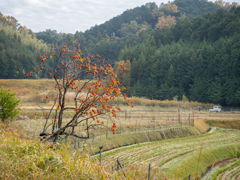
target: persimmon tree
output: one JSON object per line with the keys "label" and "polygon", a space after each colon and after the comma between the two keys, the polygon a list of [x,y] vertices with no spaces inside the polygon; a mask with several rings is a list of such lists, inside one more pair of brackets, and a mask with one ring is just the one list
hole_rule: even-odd
{"label": "persimmon tree", "polygon": [[[48,113],[46,113],[46,121],[42,132],[40,135],[46,140],[53,139],[53,142],[56,142],[60,135],[64,134],[73,136],[79,138],[89,138],[89,132],[92,127],[98,125],[105,126],[103,120],[101,123],[98,117],[104,114],[110,114],[112,118],[117,118],[116,112],[121,110],[119,106],[113,107],[109,105],[109,101],[114,101],[115,97],[121,95],[120,83],[116,79],[117,76],[114,74],[112,66],[104,59],[99,55],[87,50],[86,48],[82,48],[75,40],[71,46],[54,47],[53,45],[41,56],[39,66],[33,69],[33,72],[29,72],[26,76],[30,77],[34,73],[41,73],[44,68],[44,63],[47,61],[52,61],[53,66],[45,65],[52,71],[47,74],[55,79],[52,89],[56,91],[53,105]],[[71,106],[66,103],[66,95],[70,90],[75,92],[74,98],[71,99],[75,106]],[[75,130],[78,125],[84,125],[87,136],[86,137],[80,136]],[[69,120],[65,119],[63,115],[67,111],[71,111],[75,113]],[[111,129],[114,135],[115,133],[116,124],[113,120]],[[126,104],[132,107],[130,100],[127,100],[127,95],[124,94],[124,99],[126,100]],[[78,82],[84,80],[82,87],[78,87]],[[51,128],[51,133],[46,129]],[[48,94],[46,98],[51,97]]]}

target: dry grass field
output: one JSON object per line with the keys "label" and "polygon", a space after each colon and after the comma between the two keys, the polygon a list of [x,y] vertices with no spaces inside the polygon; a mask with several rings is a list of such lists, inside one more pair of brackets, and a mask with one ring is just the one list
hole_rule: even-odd
{"label": "dry grass field", "polygon": [[[42,93],[48,93],[53,92],[54,87],[55,83],[53,79],[0,79],[0,86],[3,86],[5,90],[6,89],[10,89],[17,94],[18,97],[24,102],[35,102],[36,100],[36,96],[37,96]],[[169,100],[161,101],[155,100],[151,100],[144,98],[131,97],[131,102],[136,105],[150,106],[169,107],[167,108],[174,107],[178,107],[191,108],[200,106],[204,108],[212,108],[213,104],[206,104],[195,102],[170,101]],[[123,103],[125,101],[121,98],[116,98],[116,103],[119,104]],[[82,80],[77,84],[80,88],[86,81],[86,80]],[[37,98],[37,100],[41,99],[42,98]]]}
{"label": "dry grass field", "polygon": [[[188,173],[195,174],[201,142],[204,142],[204,146],[199,171],[200,176],[204,176],[207,168],[215,161],[220,161],[230,157],[230,153],[236,148],[240,148],[239,141],[240,136],[239,131],[218,129],[216,132],[199,135],[205,133],[213,126],[221,128],[234,129],[240,129],[240,116],[239,112],[225,112],[217,113],[208,111],[208,108],[212,108],[213,104],[206,104],[195,102],[169,101],[169,100],[162,101],[133,97],[130,98],[134,106],[131,110],[125,105],[122,97],[117,97],[109,104],[121,107],[121,112],[116,113],[118,118],[114,120],[117,124],[116,135],[111,134],[106,128],[98,127],[91,129],[90,134],[90,139],[78,141],[80,145],[78,151],[83,152],[85,145],[91,150],[90,153],[95,154],[98,152],[98,146],[104,146],[103,150],[106,151],[103,158],[104,165],[101,170],[95,169],[98,163],[95,155],[93,161],[89,159],[86,161],[85,157],[78,157],[95,168],[93,171],[94,177],[101,175],[102,179],[123,178],[123,171],[133,179],[147,179],[147,167],[150,162],[152,165],[152,179],[161,179],[168,175],[168,179],[175,178],[184,179]],[[42,131],[45,123],[44,114],[49,111],[53,104],[54,90],[54,81],[51,79],[29,80],[16,80],[0,80],[0,85],[7,89],[11,89],[21,101],[20,107],[20,113],[11,125],[17,129],[16,133],[4,134],[4,138],[7,138],[8,143],[14,139],[19,142],[11,145],[13,147],[25,147],[30,141],[24,139],[31,137],[32,143],[38,148],[39,144],[34,141]],[[210,177],[225,177],[228,172],[234,177],[238,177],[240,173],[235,173],[240,164],[227,164],[223,169],[218,167]],[[57,172],[50,172],[46,169],[40,170],[38,166],[33,173],[28,173],[27,177],[48,177],[43,173],[52,173],[55,177]],[[116,158],[119,157],[124,166],[122,171],[112,173],[111,168],[116,168]],[[112,122],[107,113],[99,118],[107,127],[111,127]],[[72,101],[75,95],[73,91],[69,91],[67,95],[67,106],[74,106]],[[73,116],[74,112],[69,110],[64,115],[64,124]],[[77,126],[77,133],[84,132],[84,126]],[[19,172],[23,175],[29,168],[19,168]],[[69,139],[70,145],[76,145],[75,139]],[[5,159],[9,167],[17,167],[11,166],[10,159]],[[75,177],[81,177],[82,171],[74,174]],[[81,86],[87,80],[81,80],[77,86]],[[71,177],[65,170],[63,177]],[[31,163],[26,158],[24,161],[31,167]],[[5,171],[5,177],[12,178],[6,174],[12,171]],[[199,105],[203,110],[199,112],[197,108]],[[51,98],[46,99],[47,94],[51,94]],[[38,176],[34,173],[38,173],[41,171],[43,174]],[[72,158],[68,165],[75,166],[72,164]],[[70,168],[65,163],[63,167]],[[21,135],[22,134],[28,134],[28,137]],[[20,143],[22,139],[24,146]],[[54,118],[50,117],[50,122]],[[0,156],[4,157],[4,152]],[[38,162],[36,158],[33,162]],[[2,146],[3,150],[7,147]],[[2,142],[6,141],[0,138]],[[64,154],[61,155],[64,160]],[[166,141],[164,137],[166,134]]]}

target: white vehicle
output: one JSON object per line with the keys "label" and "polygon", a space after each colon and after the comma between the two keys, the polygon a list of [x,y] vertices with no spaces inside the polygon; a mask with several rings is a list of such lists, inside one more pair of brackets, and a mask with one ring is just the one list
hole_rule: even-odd
{"label": "white vehicle", "polygon": [[209,111],[216,112],[221,112],[221,108],[218,106],[214,106],[213,109],[209,109]]}

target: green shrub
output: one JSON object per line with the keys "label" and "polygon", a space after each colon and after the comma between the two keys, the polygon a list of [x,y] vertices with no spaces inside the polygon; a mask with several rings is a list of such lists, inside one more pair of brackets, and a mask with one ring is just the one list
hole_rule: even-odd
{"label": "green shrub", "polygon": [[178,96],[177,95],[173,97],[173,101],[178,101]]}
{"label": "green shrub", "polygon": [[184,95],[186,94],[183,94],[182,101],[185,101],[183,102],[188,101],[188,98]]}
{"label": "green shrub", "polygon": [[0,93],[0,117],[2,121],[5,121],[10,118],[12,120],[13,120],[15,116],[19,113],[19,110],[17,108],[20,102],[20,100],[18,100],[15,93],[12,94],[10,89],[4,91],[2,85]]}

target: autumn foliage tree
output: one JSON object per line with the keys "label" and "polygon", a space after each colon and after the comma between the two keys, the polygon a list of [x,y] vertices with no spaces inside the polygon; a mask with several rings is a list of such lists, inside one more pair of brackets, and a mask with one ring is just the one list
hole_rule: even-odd
{"label": "autumn foliage tree", "polygon": [[122,83],[121,89],[127,93],[125,94],[130,94],[130,76],[131,64],[130,60],[126,60],[126,62],[123,60],[120,61],[115,63],[114,67],[115,73],[117,76],[117,80]]}
{"label": "autumn foliage tree", "polygon": [[167,14],[175,13],[179,12],[178,7],[174,4],[169,3],[165,5],[164,5],[159,8],[159,10],[165,12]]}
{"label": "autumn foliage tree", "polygon": [[[89,138],[89,132],[92,127],[99,125],[104,126],[104,122],[99,120],[98,117],[103,114],[109,114],[113,118],[117,118],[116,112],[121,111],[120,107],[113,107],[107,104],[121,94],[120,83],[116,80],[116,76],[113,71],[113,68],[99,55],[87,50],[86,48],[82,48],[75,40],[74,43],[70,46],[53,47],[53,46],[42,55],[39,60],[39,66],[33,69],[33,72],[29,72],[26,76],[30,77],[34,73],[41,73],[44,68],[44,63],[47,61],[53,61],[52,66],[47,68],[52,70],[48,73],[49,77],[53,77],[55,81],[52,88],[56,91],[56,95],[54,98],[54,103],[49,112],[45,114],[46,116],[46,120],[45,125],[41,134],[46,140],[53,139],[55,143],[61,134],[70,135],[79,138]],[[75,92],[75,97],[71,99],[75,106],[66,105],[66,95],[70,90]],[[79,124],[84,124],[85,130],[87,136],[83,137],[76,132],[75,129]],[[66,111],[71,111],[75,113],[70,120],[66,120],[62,117]],[[114,135],[115,133],[116,124],[113,120],[111,129]],[[126,95],[123,95],[127,105],[133,104],[128,100]],[[78,86],[78,82],[84,80],[84,84],[80,87]],[[51,134],[47,129],[51,126]],[[51,97],[48,94],[46,98]],[[57,52],[59,53],[52,53]]]}
{"label": "autumn foliage tree", "polygon": [[178,7],[174,4],[168,3],[168,4],[161,6],[157,9],[154,9],[151,14],[153,15],[151,16],[155,19],[156,18],[158,18],[165,15],[168,16],[166,15],[174,14],[179,12]]}
{"label": "autumn foliage tree", "polygon": [[172,25],[176,24],[176,21],[175,18],[176,20],[175,16],[170,16],[170,15],[165,18],[164,16],[162,16],[158,18],[158,23],[156,24],[156,28],[159,29],[161,29],[172,26]]}
{"label": "autumn foliage tree", "polygon": [[20,25],[16,19],[14,17],[10,16],[4,16],[0,11],[0,23],[4,25],[11,26],[15,28],[16,28]]}

